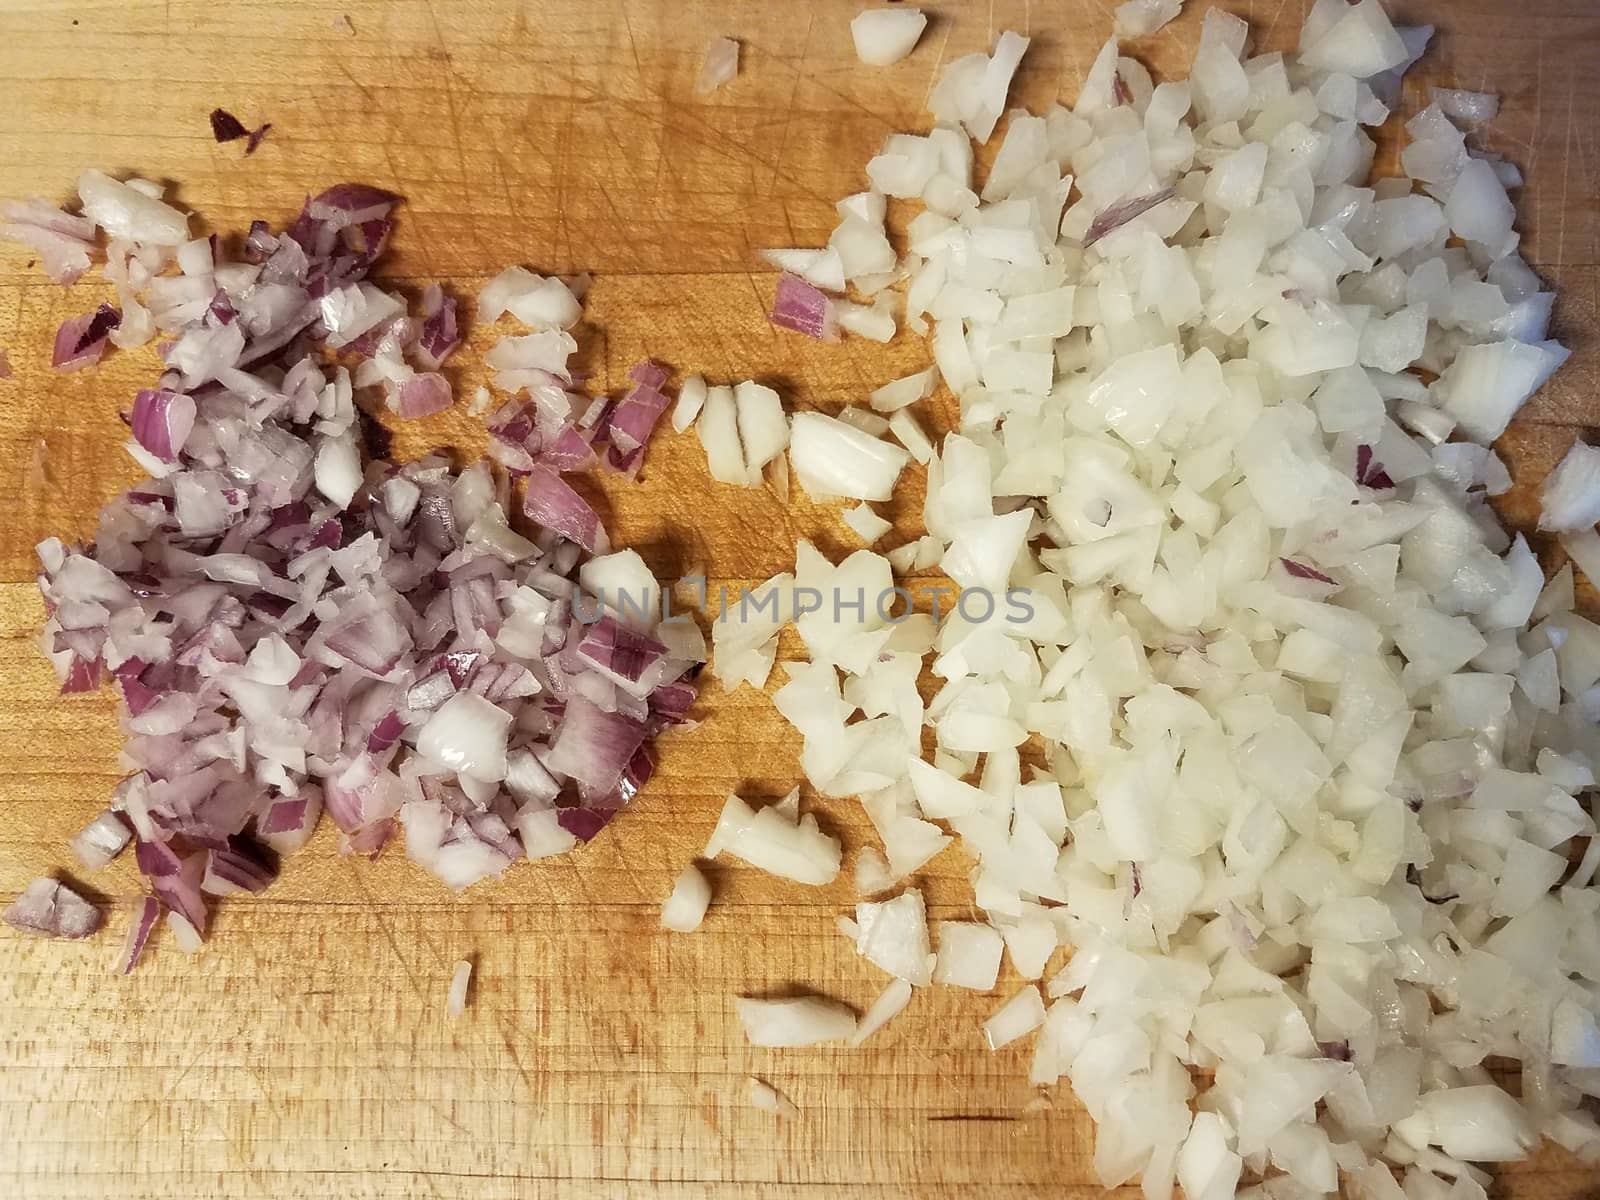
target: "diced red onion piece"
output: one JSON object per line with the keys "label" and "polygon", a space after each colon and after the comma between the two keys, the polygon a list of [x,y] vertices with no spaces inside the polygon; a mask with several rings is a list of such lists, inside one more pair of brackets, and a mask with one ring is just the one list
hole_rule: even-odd
{"label": "diced red onion piece", "polygon": [[785,272],[780,274],[771,317],[772,323],[818,340],[832,342],[838,340],[839,335],[836,312],[832,301],[824,292],[797,276]]}
{"label": "diced red onion piece", "polygon": [[402,418],[417,418],[443,411],[451,406],[454,397],[449,383],[442,375],[431,372],[417,374],[400,385],[397,395],[397,411]]}
{"label": "diced red onion piece", "polygon": [[548,466],[536,464],[527,477],[523,509],[526,516],[593,553],[604,554],[609,548],[604,529],[597,514],[581,496],[562,480],[559,474]]}
{"label": "diced red onion piece", "polygon": [[125,943],[117,963],[117,973],[126,974],[132,971],[160,917],[161,906],[158,900],[152,896],[144,896],[134,906]]}
{"label": "diced red onion piece", "polygon": [[52,351],[52,365],[56,370],[69,371],[95,364],[101,358],[110,335],[120,324],[121,317],[118,310],[103,303],[95,312],[67,319],[58,330]]}
{"label": "diced red onion piece", "polygon": [[256,893],[263,891],[276,876],[276,871],[253,857],[233,849],[214,849],[207,852],[201,889],[205,892],[219,897],[241,891]]}
{"label": "diced red onion piece", "polygon": [[577,654],[605,672],[629,683],[637,682],[643,674],[666,656],[666,647],[653,638],[630,629],[609,615],[604,615],[588,628],[577,647]]}
{"label": "diced red onion piece", "polygon": [[177,870],[169,874],[149,876],[152,889],[170,911],[177,913],[190,923],[197,931],[203,934],[207,923],[208,914],[201,886],[206,869],[207,855],[206,851],[198,851],[181,859]]}
{"label": "diced red onion piece", "polygon": [[64,285],[74,283],[90,266],[90,252],[95,248],[96,224],[87,218],[68,214],[40,199],[34,199],[24,202],[0,202],[0,237],[24,243],[39,254],[44,272],[54,282]]}
{"label": "diced red onion piece", "polygon": [[96,907],[56,879],[40,878],[30,883],[0,917],[7,924],[21,931],[49,937],[75,939],[86,937],[97,931],[102,923],[102,915]]}
{"label": "diced red onion piece", "polygon": [[1356,473],[1356,481],[1363,486],[1377,490],[1391,490],[1395,488],[1395,483],[1380,463],[1375,462],[1373,448],[1365,443],[1357,446]]}
{"label": "diced red onion piece", "polygon": [[616,789],[636,752],[640,749],[646,735],[645,725],[619,712],[606,712],[588,700],[574,696],[567,703],[563,721],[544,764],[550,770],[571,778],[586,798],[605,797]]}
{"label": "diced red onion piece", "polygon": [[193,428],[196,416],[196,407],[192,396],[166,389],[143,389],[136,394],[130,420],[133,436],[144,449],[163,461],[172,462],[177,459]]}
{"label": "diced red onion piece", "polygon": [[458,328],[457,303],[455,299],[446,295],[438,284],[434,282],[425,289],[422,302],[423,320],[415,349],[416,358],[429,370],[436,370],[460,344],[461,336]]}

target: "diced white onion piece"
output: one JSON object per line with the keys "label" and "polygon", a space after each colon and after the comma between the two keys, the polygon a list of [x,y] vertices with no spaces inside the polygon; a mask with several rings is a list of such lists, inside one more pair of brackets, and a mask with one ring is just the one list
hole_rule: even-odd
{"label": "diced white onion piece", "polygon": [[906,450],[870,436],[837,419],[813,411],[795,413],[791,421],[790,462],[792,470],[808,493],[818,498],[839,497],[873,501],[888,500],[908,458]]}
{"label": "diced white onion piece", "polygon": [[937,368],[931,367],[924,371],[892,381],[874,390],[870,398],[871,408],[882,413],[892,413],[930,395],[937,383]]}
{"label": "diced white onion piece", "polygon": [[692,863],[686,866],[676,881],[672,891],[663,906],[661,920],[663,928],[677,932],[693,932],[702,923],[711,898],[711,886],[701,871]]}
{"label": "diced white onion piece", "polygon": [[154,197],[128,183],[118,181],[97,170],[90,169],[81,175],[78,182],[78,191],[84,215],[106,231],[111,238],[154,246],[178,247],[189,240],[189,217],[161,201],[159,188]]}
{"label": "diced white onion piece", "polygon": [[842,519],[868,546],[875,542],[892,528],[891,523],[876,513],[864,503],[844,511],[841,515]]}
{"label": "diced white onion piece", "polygon": [[934,453],[934,446],[932,440],[913,415],[903,409],[893,413],[889,420],[890,431],[918,463],[925,464],[930,461]]}
{"label": "diced white onion piece", "polygon": [[736,1011],[750,1045],[766,1047],[797,1047],[850,1039],[857,1027],[856,1016],[850,1009],[837,1001],[815,996],[778,999],[735,998]]}
{"label": "diced white onion piece", "polygon": [[1600,522],[1600,448],[1592,447],[1580,440],[1575,442],[1547,478],[1541,496],[1540,528],[1565,532],[1591,528]]}
{"label": "diced white onion piece", "polygon": [[927,19],[920,9],[907,7],[868,9],[859,14],[851,21],[851,32],[857,56],[863,64],[873,66],[888,66],[905,58],[912,52],[927,24]]}
{"label": "diced white onion piece", "polygon": [[749,487],[760,480],[752,478],[747,468],[739,434],[734,388],[726,385],[711,385],[708,390],[696,424],[697,433],[706,453],[708,469],[714,480]]}
{"label": "diced white onion piece", "polygon": [[997,1050],[1036,1029],[1045,1021],[1045,1008],[1038,988],[1030,984],[1019,991],[996,1010],[985,1023],[983,1028],[986,1042],[991,1050]]}
{"label": "diced white onion piece", "polygon": [[931,980],[931,958],[923,897],[917,889],[909,889],[892,900],[878,902],[864,901],[856,904],[857,952],[881,968],[913,985],[926,985]]}
{"label": "diced white onion piece", "polygon": [[457,1018],[463,1015],[466,1005],[469,983],[473,968],[470,960],[460,960],[454,965],[447,997],[447,1012],[450,1017]]}
{"label": "diced white onion piece", "polygon": [[1120,36],[1137,37],[1147,36],[1157,31],[1179,15],[1181,8],[1181,0],[1128,0],[1128,2],[1118,5],[1114,11],[1115,30]]}
{"label": "diced white onion piece", "polygon": [[706,95],[716,90],[734,78],[738,71],[739,53],[739,43],[725,36],[712,39],[707,48],[695,90],[700,94]]}
{"label": "diced white onion piece", "polygon": [[1500,1087],[1489,1084],[1435,1090],[1423,1096],[1419,1115],[1425,1118],[1430,1128],[1428,1142],[1437,1145],[1452,1158],[1473,1162],[1495,1162],[1522,1159],[1537,1139],[1533,1125],[1520,1104]]}
{"label": "diced white onion piece", "polygon": [[708,388],[705,380],[699,373],[688,377],[680,387],[671,418],[671,423],[675,432],[681,433],[688,429],[696,420],[707,398]]}
{"label": "diced white onion piece", "polygon": [[507,736],[513,720],[510,713],[475,693],[463,691],[449,697],[428,719],[418,736],[417,747],[421,754],[461,774],[487,782],[496,782],[505,778],[507,769]]}
{"label": "diced white onion piece", "polygon": [[789,441],[789,424],[777,391],[752,381],[744,381],[733,386],[737,429],[747,477],[758,481],[763,467],[784,451]]}
{"label": "diced white onion piece", "polygon": [[753,866],[799,883],[822,886],[837,877],[841,861],[841,845],[838,839],[822,832],[811,813],[794,821],[774,805],[755,811],[737,796],[730,793],[705,851],[705,857],[714,858],[725,850]]}
{"label": "diced white onion piece", "polygon": [[773,266],[797,276],[821,290],[841,294],[846,290],[845,267],[838,250],[831,246],[821,249],[790,248],[762,250],[762,257]]}
{"label": "diced white onion piece", "polygon": [[849,1039],[852,1046],[859,1046],[901,1012],[910,1001],[913,990],[912,985],[904,979],[895,979],[884,989],[862,1017],[855,1031]]}
{"label": "diced white onion piece", "polygon": [[749,1099],[752,1106],[782,1119],[791,1120],[799,1116],[800,1110],[791,1100],[765,1081],[752,1076],[749,1081]]}
{"label": "diced white onion piece", "polygon": [[938,946],[933,975],[935,983],[986,991],[993,989],[998,977],[1004,946],[1002,935],[990,926],[973,922],[939,921],[937,930]]}

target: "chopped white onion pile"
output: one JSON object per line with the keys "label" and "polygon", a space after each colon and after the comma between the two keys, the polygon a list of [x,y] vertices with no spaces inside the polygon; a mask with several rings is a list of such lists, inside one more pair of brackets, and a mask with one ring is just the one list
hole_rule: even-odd
{"label": "chopped white onion pile", "polygon": [[800,1109],[787,1097],[765,1081],[752,1076],[749,1081],[749,1098],[751,1105],[782,1119],[791,1120],[800,1116]]}
{"label": "chopped white onion pile", "polygon": [[[857,858],[863,893],[886,892],[959,835],[986,923],[940,921],[930,940],[916,891],[862,904],[840,927],[897,983],[879,1004],[896,1012],[917,982],[992,989],[1004,954],[1024,981],[983,1026],[993,1048],[1033,1035],[1033,1084],[1070,1083],[1099,1125],[1094,1169],[1107,1187],[1140,1178],[1149,1197],[1261,1196],[1334,1194],[1483,1197],[1483,1163],[1523,1157],[1544,1136],[1599,1162],[1600,851],[1591,796],[1600,755],[1600,628],[1574,612],[1570,566],[1547,584],[1524,538],[1507,534],[1485,500],[1511,484],[1491,441],[1568,355],[1546,335],[1553,298],[1517,251],[1509,165],[1477,153],[1451,121],[1493,116],[1493,96],[1442,92],[1407,124],[1403,178],[1370,181],[1372,138],[1432,29],[1395,28],[1376,1],[1317,0],[1294,55],[1247,56],[1245,22],[1209,9],[1189,80],[1161,83],[1109,41],[1070,108],[1012,114],[986,179],[973,179],[971,139],[990,139],[1026,38],[948,64],[933,92],[934,132],[891,135],[866,170],[876,194],[840,206],[875,229],[885,196],[922,201],[899,262],[874,261],[864,283],[840,249],[780,251],[774,261],[818,290],[844,279],[869,295],[905,277],[905,323],[930,335],[938,373],[959,401],[960,421],[929,462],[924,536],[881,556],[863,549],[836,566],[801,542],[794,572],[769,580],[770,608],[718,622],[714,660],[725,686],[765,680],[781,625],[793,620],[810,661],[787,663],[775,706],[802,733],[805,777],[824,796],[859,796],[883,842]],[[887,500],[902,470],[857,411],[792,418],[789,461],[812,494]],[[1591,448],[1577,445],[1547,484],[1544,515],[1580,568],[1600,578],[1600,495]],[[898,622],[873,610],[894,576],[938,565],[970,603]],[[844,1033],[850,1018],[828,1006],[770,1011],[738,1002],[758,1044],[800,1044]],[[1178,12],[1171,0],[1136,0],[1117,9],[1120,30],[1148,35]],[[929,376],[891,382],[871,397],[878,413],[906,414],[931,388]],[[1490,1056],[1521,1068],[1514,1095],[1487,1070]],[[938,689],[925,707],[915,685],[926,665]]]}
{"label": "chopped white onion pile", "polygon": [[[705,649],[696,629],[660,620],[660,587],[636,553],[611,553],[598,515],[559,472],[598,462],[631,477],[668,402],[659,365],[639,364],[619,400],[577,395],[565,363],[584,285],[508,269],[484,288],[479,314],[490,321],[507,311],[534,332],[504,339],[489,352],[500,387],[532,397],[507,401],[492,417],[490,448],[511,479],[482,462],[457,473],[440,454],[397,468],[365,457],[355,389],[379,381],[403,418],[415,387],[460,343],[452,301],[429,287],[420,321],[406,316],[402,300],[365,280],[391,232],[396,197],[361,185],[341,185],[313,198],[284,234],[253,225],[242,262],[222,261],[217,240],[185,241],[187,217],[156,199],[160,190],[87,172],[80,185],[86,213],[125,238],[106,251],[125,309],[106,307],[58,338],[58,360],[96,359],[138,303],[169,342],[166,373],[132,400],[130,452],[152,475],[104,507],[94,545],[77,550],[51,537],[39,545],[47,617],[41,641],[67,693],[95,690],[109,671],[121,687],[127,768],[110,807],[72,841],[84,866],[103,866],[134,838],[136,858],[181,945],[200,946],[212,897],[264,890],[277,874],[272,855],[304,846],[325,809],[342,832],[342,852],[378,855],[402,830],[408,855],[455,889],[501,873],[514,859],[559,853],[592,838],[631,798],[652,772],[649,739],[685,719]],[[140,906],[120,966],[133,966],[160,912]],[[70,227],[82,218],[50,218],[30,205],[35,228]],[[521,516],[512,518],[512,479],[522,480]],[[365,356],[352,376],[342,357]]]}
{"label": "chopped white onion pile", "polygon": [[447,1012],[450,1017],[457,1018],[464,1014],[473,966],[471,960],[460,960],[454,966],[447,996]]}

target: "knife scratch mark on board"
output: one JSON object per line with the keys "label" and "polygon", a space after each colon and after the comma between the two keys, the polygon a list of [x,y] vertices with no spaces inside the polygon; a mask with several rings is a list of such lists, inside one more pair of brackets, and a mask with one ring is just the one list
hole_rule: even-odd
{"label": "knife scratch mark on board", "polygon": [[[775,158],[778,165],[783,162],[794,120],[801,82],[807,77],[806,66],[811,37],[815,21],[815,10],[814,5],[809,11],[806,31],[802,41],[799,65],[795,70],[793,84],[783,116],[783,126],[778,140]],[[773,196],[777,193],[778,170],[775,166],[768,187],[768,195]]]}
{"label": "knife scratch mark on board", "polygon": [[358,888],[369,902],[369,909],[407,977],[415,994],[422,995],[423,989],[409,962],[401,951],[398,941],[390,924],[384,916],[377,900],[352,858],[347,857],[342,860]]}

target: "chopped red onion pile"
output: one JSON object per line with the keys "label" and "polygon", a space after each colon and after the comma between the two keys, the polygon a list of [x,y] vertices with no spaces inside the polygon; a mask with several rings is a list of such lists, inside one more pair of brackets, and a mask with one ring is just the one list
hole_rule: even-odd
{"label": "chopped red onion pile", "polygon": [[[569,390],[565,343],[536,349],[537,371],[518,348],[498,381],[535,399],[506,402],[492,433],[503,475],[483,461],[458,473],[438,454],[401,466],[363,459],[358,389],[376,386],[403,419],[448,407],[451,387],[437,369],[461,343],[455,300],[433,285],[423,295],[421,316],[366,278],[393,230],[396,196],[362,185],[339,185],[311,199],[287,231],[252,226],[240,262],[225,259],[218,239],[184,240],[188,219],[148,188],[89,173],[83,200],[124,237],[111,245],[109,270],[125,302],[66,322],[56,340],[58,369],[93,363],[136,308],[162,336],[166,371],[131,402],[129,451],[151,475],[102,509],[96,541],[82,550],[49,538],[38,547],[47,618],[42,641],[66,693],[96,690],[109,673],[122,691],[127,777],[73,846],[84,866],[103,866],[131,841],[153,895],[136,910],[121,968],[132,969],[162,910],[180,947],[198,948],[217,897],[265,890],[278,874],[277,858],[305,844],[325,810],[340,831],[342,852],[376,856],[401,836],[409,856],[457,890],[502,871],[516,859],[558,853],[595,836],[651,776],[650,739],[686,719],[702,654],[638,597],[661,591],[635,553],[610,554],[600,519],[559,471],[599,460],[631,477],[667,400],[664,368],[641,363],[621,400],[594,402]],[[36,884],[6,916],[33,930],[82,937],[100,914],[60,886]],[[567,285],[526,274],[511,311],[540,326],[555,284],[561,325],[575,321],[578,304]],[[524,480],[523,521],[510,518],[516,479]]]}

